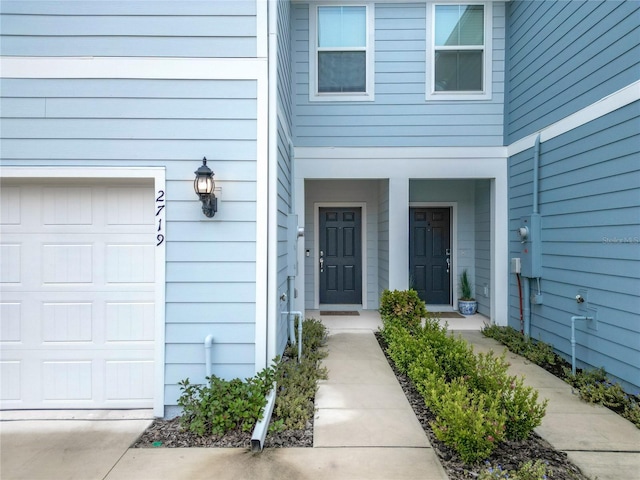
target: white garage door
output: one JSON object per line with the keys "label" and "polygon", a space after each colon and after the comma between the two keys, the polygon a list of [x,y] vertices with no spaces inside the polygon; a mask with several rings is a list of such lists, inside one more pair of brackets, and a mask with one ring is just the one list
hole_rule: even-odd
{"label": "white garage door", "polygon": [[148,408],[153,406],[154,305],[155,251],[153,185],[67,182],[63,183],[24,184],[3,182],[0,194],[0,403],[1,409],[110,408]]}

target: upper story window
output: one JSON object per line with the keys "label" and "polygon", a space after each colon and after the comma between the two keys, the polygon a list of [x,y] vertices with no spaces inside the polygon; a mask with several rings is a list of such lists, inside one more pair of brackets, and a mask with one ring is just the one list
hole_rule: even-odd
{"label": "upper story window", "polygon": [[450,100],[491,99],[491,4],[430,4],[428,11],[428,49],[427,100]]}
{"label": "upper story window", "polygon": [[311,4],[310,9],[310,56],[309,60],[310,70],[310,101],[362,101],[373,100],[373,49],[372,4],[360,5],[333,5]]}

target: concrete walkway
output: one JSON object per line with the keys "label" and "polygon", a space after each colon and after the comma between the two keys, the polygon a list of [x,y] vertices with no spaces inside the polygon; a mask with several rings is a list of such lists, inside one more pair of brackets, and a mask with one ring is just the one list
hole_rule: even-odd
{"label": "concrete walkway", "polygon": [[[329,370],[329,380],[322,382],[317,395],[313,448],[269,449],[256,455],[245,449],[128,449],[128,445],[144,430],[150,421],[105,418],[98,421],[54,421],[0,422],[0,478],[7,480],[29,479],[136,480],[260,479],[297,480],[390,480],[401,479],[446,480],[446,476],[373,335],[381,324],[377,312],[364,312],[357,316],[321,316],[322,321],[329,329],[328,347],[329,355],[323,362]],[[511,372],[525,375],[526,383],[538,389],[542,397],[550,400],[546,417],[537,432],[556,448],[565,451],[587,476],[601,480],[640,479],[640,430],[605,408],[587,405],[572,394],[570,386],[517,355],[508,354]],[[479,333],[485,317],[474,317],[446,319],[450,328],[456,330],[479,351],[502,351],[505,347]],[[307,316],[319,318],[319,312],[307,312]]]}

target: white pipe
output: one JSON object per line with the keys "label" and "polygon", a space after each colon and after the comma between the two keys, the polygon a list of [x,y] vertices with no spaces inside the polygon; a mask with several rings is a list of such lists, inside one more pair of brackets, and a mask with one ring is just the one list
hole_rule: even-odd
{"label": "white pipe", "polygon": [[[286,312],[280,312],[283,314],[287,314],[289,319],[289,335],[291,343],[298,345],[298,362],[300,362],[302,355],[302,339],[303,317],[303,313],[300,311],[288,311]],[[295,337],[295,333],[294,318],[296,315],[299,319],[298,326],[298,339],[296,343]],[[292,337],[294,339],[291,341]]]}
{"label": "white pipe", "polygon": [[263,416],[256,424],[253,431],[251,441],[251,448],[252,452],[260,452],[263,450],[265,438],[268,431],[268,427],[274,407],[276,395],[276,385],[274,382],[274,386],[267,396],[267,403],[264,409]]}
{"label": "white pipe", "polygon": [[571,316],[571,340],[572,362],[571,366],[572,368],[572,375],[575,375],[576,367],[576,359],[575,348],[576,344],[575,331],[575,321],[586,321],[593,320],[593,317],[583,316]]}
{"label": "white pipe", "polygon": [[213,335],[209,334],[204,340],[205,356],[205,367],[206,377],[210,377],[212,373],[212,351]]}

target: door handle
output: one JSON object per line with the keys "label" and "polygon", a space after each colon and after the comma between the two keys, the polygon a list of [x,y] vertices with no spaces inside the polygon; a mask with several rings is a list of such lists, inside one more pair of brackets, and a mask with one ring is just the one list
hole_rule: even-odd
{"label": "door handle", "polygon": [[324,259],[323,257],[320,257],[319,261],[320,267],[320,272],[323,273]]}
{"label": "door handle", "polygon": [[448,274],[450,271],[450,258],[448,257],[446,258],[447,268],[446,273]]}

